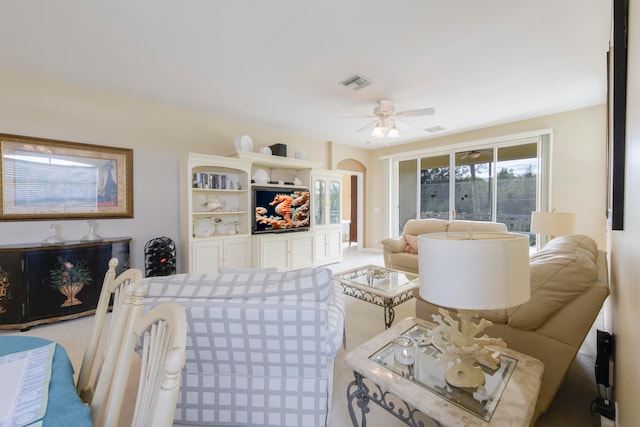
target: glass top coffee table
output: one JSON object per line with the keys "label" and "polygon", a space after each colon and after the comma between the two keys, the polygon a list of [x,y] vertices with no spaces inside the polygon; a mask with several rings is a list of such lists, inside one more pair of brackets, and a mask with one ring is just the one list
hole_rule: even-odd
{"label": "glass top coffee table", "polygon": [[[429,332],[438,325],[416,318],[407,318],[347,354],[344,361],[354,370],[355,380],[349,384],[347,391],[350,417],[354,426],[358,426],[358,414],[362,427],[366,425],[365,415],[369,412],[368,403],[374,402],[408,425],[485,426],[529,426],[534,412],[544,369],[542,362],[534,358],[507,348],[496,347],[500,364],[496,371],[482,366],[485,377],[484,388],[466,389],[449,386],[444,379],[445,366],[439,362],[440,350],[430,343]],[[392,341],[401,336],[408,337],[416,344],[414,356],[410,361],[402,359],[404,363],[399,363]]]}
{"label": "glass top coffee table", "polygon": [[419,286],[419,279],[417,274],[400,271],[372,265],[367,265],[336,274],[332,278],[342,285],[345,294],[383,307],[385,327],[389,328],[393,322],[395,316],[394,307],[414,297],[412,290]]}

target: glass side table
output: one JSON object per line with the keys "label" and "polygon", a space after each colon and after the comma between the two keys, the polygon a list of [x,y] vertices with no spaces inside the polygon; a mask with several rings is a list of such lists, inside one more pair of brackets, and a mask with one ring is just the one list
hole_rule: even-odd
{"label": "glass side table", "polygon": [[367,265],[358,268],[335,274],[332,278],[340,283],[345,294],[383,307],[385,328],[389,328],[393,322],[395,316],[394,307],[413,298],[413,290],[419,286],[419,279],[417,274],[371,265]]}
{"label": "glass side table", "polygon": [[[349,384],[347,391],[350,418],[354,426],[366,426],[366,415],[370,410],[369,403],[373,402],[410,426],[429,425],[464,426],[529,426],[536,404],[544,368],[542,363],[536,359],[510,349],[496,347],[501,363],[497,370],[484,369],[486,380],[485,389],[471,390],[449,386],[444,380],[445,367],[438,362],[439,350],[424,339],[428,329],[434,328],[436,324],[415,318],[407,318],[345,355],[345,363],[354,370],[354,381]],[[394,356],[393,340],[400,336],[409,337],[418,344],[413,365],[399,364]]]}

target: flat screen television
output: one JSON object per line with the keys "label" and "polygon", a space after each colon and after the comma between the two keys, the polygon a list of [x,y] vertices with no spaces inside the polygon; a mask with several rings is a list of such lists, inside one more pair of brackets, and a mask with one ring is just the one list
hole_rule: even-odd
{"label": "flat screen television", "polygon": [[252,186],[252,196],[254,215],[252,229],[253,234],[286,232],[303,231],[308,231],[310,223],[310,194],[308,188],[298,188],[268,187]]}

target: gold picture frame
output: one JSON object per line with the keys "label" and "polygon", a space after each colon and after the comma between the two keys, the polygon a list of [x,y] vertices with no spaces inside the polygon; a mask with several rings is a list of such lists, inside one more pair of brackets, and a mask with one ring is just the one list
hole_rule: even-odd
{"label": "gold picture frame", "polygon": [[8,134],[0,134],[0,221],[13,221],[67,219],[133,218],[133,149],[128,149]]}

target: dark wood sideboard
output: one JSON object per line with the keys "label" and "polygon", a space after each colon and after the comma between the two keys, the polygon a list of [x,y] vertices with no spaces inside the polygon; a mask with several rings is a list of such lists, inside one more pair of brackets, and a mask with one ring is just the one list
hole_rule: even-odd
{"label": "dark wood sideboard", "polygon": [[89,315],[95,312],[105,274],[108,268],[108,261],[113,257],[118,258],[117,275],[129,268],[129,251],[130,237],[108,238],[98,241],[69,241],[54,245],[33,244],[23,245],[0,245],[0,329],[17,329],[28,330],[31,326]]}

